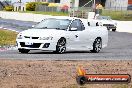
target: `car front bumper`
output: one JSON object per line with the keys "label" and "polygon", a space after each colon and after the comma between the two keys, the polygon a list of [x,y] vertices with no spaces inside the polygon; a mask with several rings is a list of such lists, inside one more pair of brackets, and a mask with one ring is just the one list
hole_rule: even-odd
{"label": "car front bumper", "polygon": [[55,51],[56,49],[56,47],[57,43],[52,41],[53,40],[48,41],[50,40],[39,40],[25,39],[17,39],[16,41],[18,48],[18,49],[22,49],[35,50],[41,50],[50,51],[48,50]]}
{"label": "car front bumper", "polygon": [[109,29],[116,29],[116,26],[112,24],[103,24],[103,26],[105,26]]}

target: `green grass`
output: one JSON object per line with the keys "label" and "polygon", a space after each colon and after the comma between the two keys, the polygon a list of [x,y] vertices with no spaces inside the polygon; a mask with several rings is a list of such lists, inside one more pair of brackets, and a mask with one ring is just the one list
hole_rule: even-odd
{"label": "green grass", "polygon": [[23,13],[27,13],[40,14],[46,15],[59,16],[68,16],[69,14],[65,12],[66,13],[62,12],[48,12],[36,11],[28,11],[24,12],[20,12]]}
{"label": "green grass", "polygon": [[6,30],[1,30],[0,28],[0,46],[9,45],[15,45],[15,44],[17,33],[12,31]]}
{"label": "green grass", "polygon": [[113,11],[107,10],[103,10],[102,13],[102,15],[107,16],[111,16],[112,19],[115,20],[128,21],[132,21],[132,11]]}

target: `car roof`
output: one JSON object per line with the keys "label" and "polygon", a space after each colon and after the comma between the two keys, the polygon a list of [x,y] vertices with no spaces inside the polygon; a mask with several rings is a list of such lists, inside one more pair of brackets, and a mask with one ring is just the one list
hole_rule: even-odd
{"label": "car roof", "polygon": [[46,19],[54,18],[52,19],[70,19],[68,20],[80,19],[75,17],[62,16],[53,16]]}

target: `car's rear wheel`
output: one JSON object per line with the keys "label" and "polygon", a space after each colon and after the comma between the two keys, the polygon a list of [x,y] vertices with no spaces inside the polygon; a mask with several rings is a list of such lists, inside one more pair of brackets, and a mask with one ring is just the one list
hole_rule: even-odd
{"label": "car's rear wheel", "polygon": [[66,52],[66,39],[64,38],[62,38],[58,40],[56,48],[56,53],[60,53],[61,54],[65,52]]}
{"label": "car's rear wheel", "polygon": [[93,44],[93,50],[91,50],[91,52],[96,53],[98,53],[102,48],[102,42],[101,38],[96,38]]}
{"label": "car's rear wheel", "polygon": [[111,30],[114,32],[116,31],[116,28]]}
{"label": "car's rear wheel", "polygon": [[31,50],[26,49],[18,49],[20,53],[27,53]]}

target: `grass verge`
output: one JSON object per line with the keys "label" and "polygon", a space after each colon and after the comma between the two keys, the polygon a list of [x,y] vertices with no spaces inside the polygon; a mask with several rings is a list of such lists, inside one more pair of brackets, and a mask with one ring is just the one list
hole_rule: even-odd
{"label": "grass verge", "polygon": [[107,10],[103,10],[102,15],[107,16],[112,16],[110,17],[114,20],[127,21],[132,21],[132,11],[115,11]]}
{"label": "grass verge", "polygon": [[12,31],[6,30],[4,30],[0,29],[0,46],[9,45],[15,45],[17,33]]}

